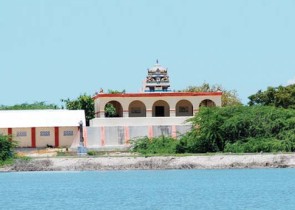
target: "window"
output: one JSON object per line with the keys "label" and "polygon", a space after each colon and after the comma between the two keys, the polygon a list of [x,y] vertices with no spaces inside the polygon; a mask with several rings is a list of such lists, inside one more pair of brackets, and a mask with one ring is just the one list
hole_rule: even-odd
{"label": "window", "polygon": [[73,131],[67,130],[63,132],[63,135],[66,136],[73,136]]}
{"label": "window", "polygon": [[16,136],[19,137],[26,137],[27,136],[27,132],[25,131],[17,131],[17,132]]}
{"label": "window", "polygon": [[141,112],[141,111],[140,107],[132,107],[131,109],[131,113],[134,114],[140,114]]}
{"label": "window", "polygon": [[180,106],[179,109],[179,113],[188,113],[189,112],[189,108],[186,106]]}
{"label": "window", "polygon": [[40,136],[50,136],[50,131],[40,131]]}

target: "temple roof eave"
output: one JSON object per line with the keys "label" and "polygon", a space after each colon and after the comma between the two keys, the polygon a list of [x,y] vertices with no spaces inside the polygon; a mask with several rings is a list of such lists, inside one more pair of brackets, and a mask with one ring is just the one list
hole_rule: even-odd
{"label": "temple roof eave", "polygon": [[204,96],[221,96],[222,94],[222,92],[146,92],[142,93],[122,93],[114,94],[104,93],[100,93],[94,96],[93,98],[94,100],[100,98],[117,98],[136,97],[134,98],[139,97],[185,97]]}
{"label": "temple roof eave", "polygon": [[158,86],[165,87],[170,87],[170,83],[164,83],[166,84],[160,83],[162,84],[154,83],[146,83],[146,86],[149,87],[154,87]]}

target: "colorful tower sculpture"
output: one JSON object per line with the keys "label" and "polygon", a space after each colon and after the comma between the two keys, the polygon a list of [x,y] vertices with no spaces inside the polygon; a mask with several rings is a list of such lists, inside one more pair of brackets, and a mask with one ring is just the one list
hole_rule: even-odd
{"label": "colorful tower sculpture", "polygon": [[157,60],[155,65],[151,68],[148,69],[148,74],[144,83],[143,91],[146,92],[170,92],[170,82],[169,77],[167,71],[168,69],[160,65]]}

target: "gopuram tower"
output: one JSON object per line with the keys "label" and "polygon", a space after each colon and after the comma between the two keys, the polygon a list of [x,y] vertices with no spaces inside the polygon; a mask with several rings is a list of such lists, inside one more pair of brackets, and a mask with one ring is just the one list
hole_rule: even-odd
{"label": "gopuram tower", "polygon": [[145,81],[144,82],[143,88],[143,92],[170,92],[170,82],[169,77],[167,72],[168,68],[166,68],[160,65],[157,60],[155,65],[152,67],[148,69],[148,74]]}

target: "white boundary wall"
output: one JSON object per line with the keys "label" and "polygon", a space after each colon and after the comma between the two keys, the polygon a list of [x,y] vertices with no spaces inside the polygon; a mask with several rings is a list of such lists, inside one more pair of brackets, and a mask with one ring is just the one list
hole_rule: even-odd
{"label": "white boundary wall", "polygon": [[101,148],[111,146],[126,146],[130,145],[130,141],[142,137],[149,137],[149,138],[161,136],[170,136],[177,139],[182,135],[191,129],[192,125],[186,121],[190,118],[188,117],[140,117],[136,118],[96,118],[90,121],[91,126],[87,128],[87,148]]}

